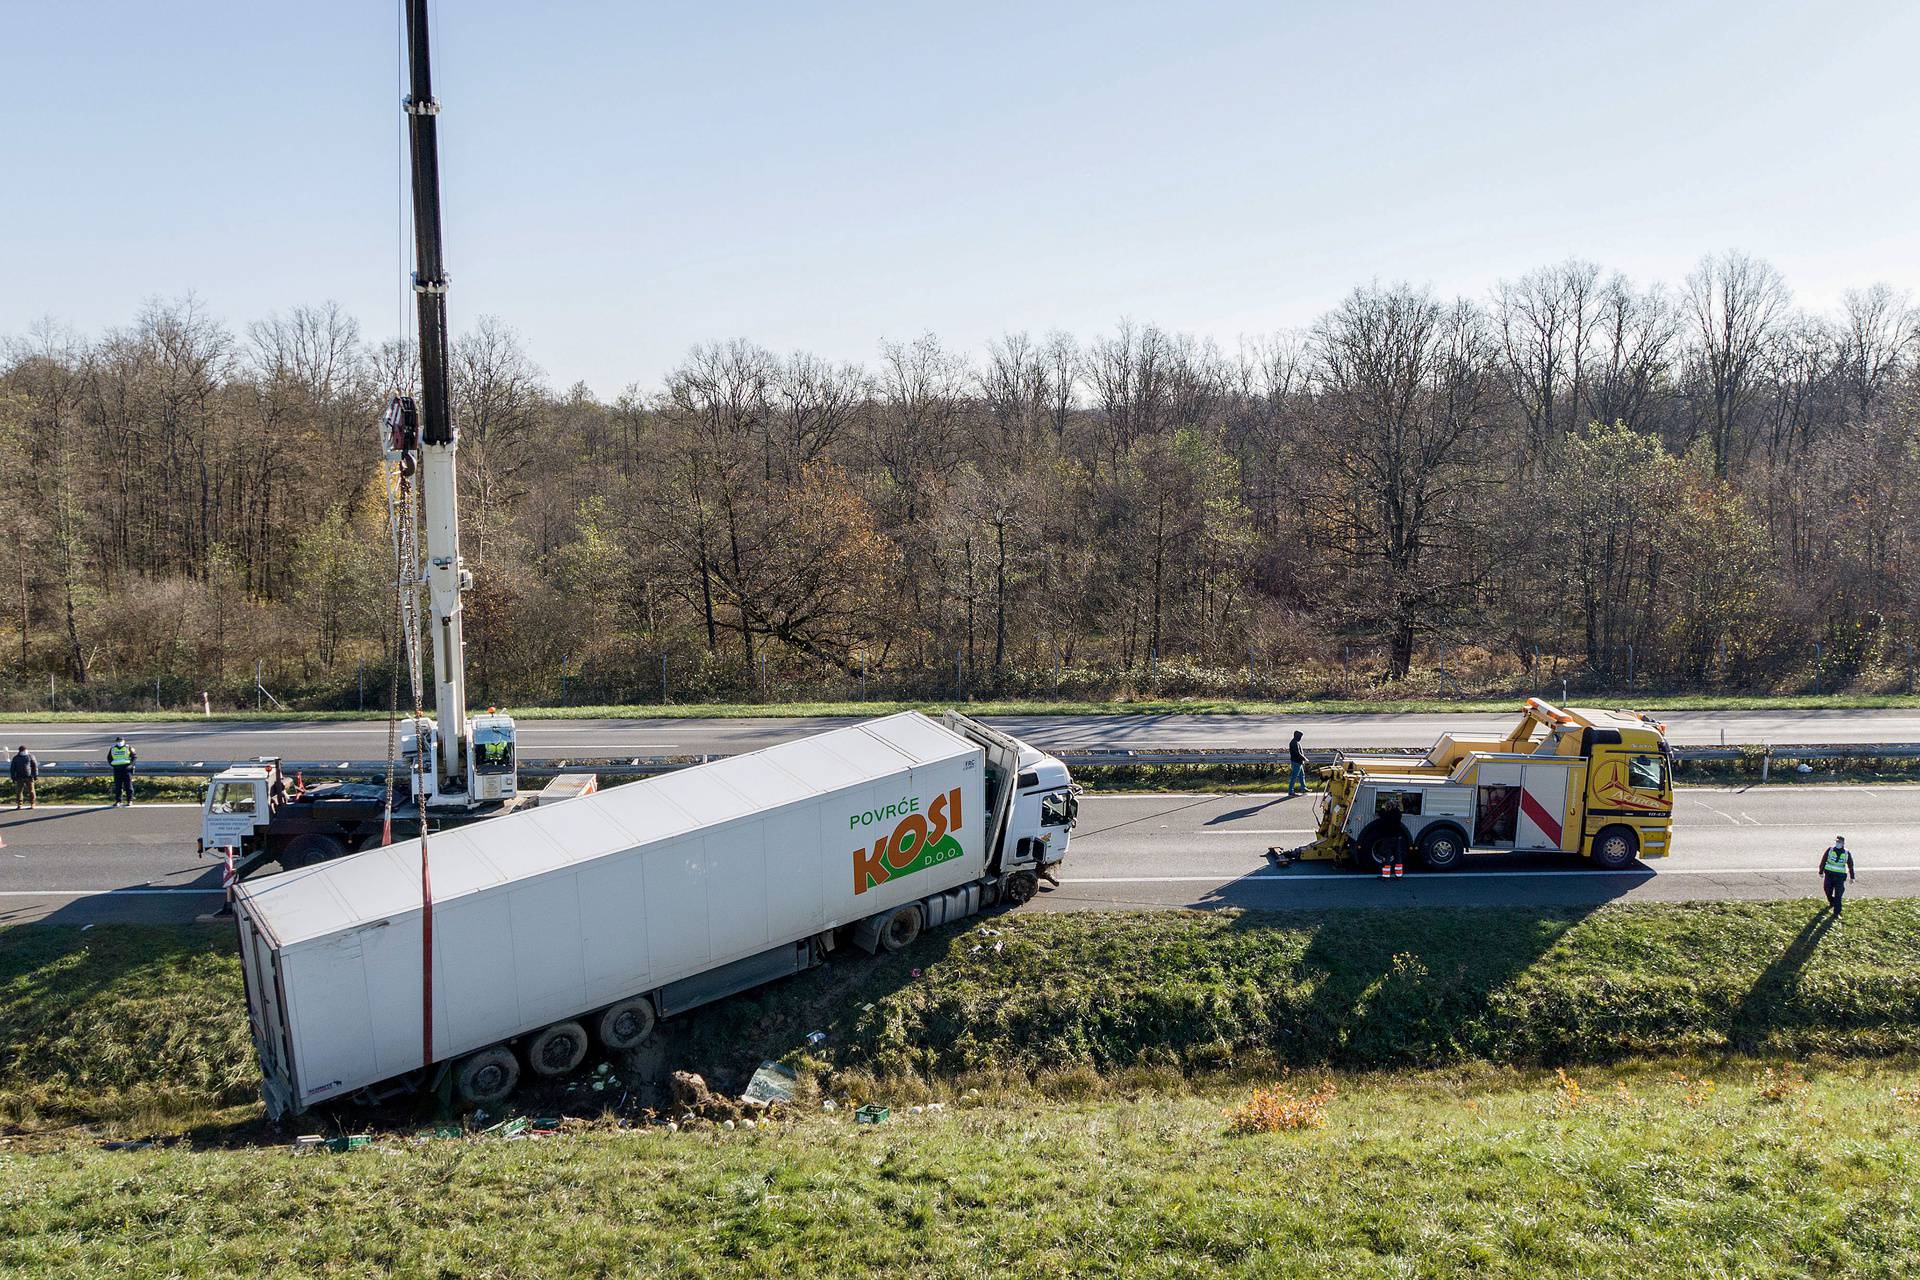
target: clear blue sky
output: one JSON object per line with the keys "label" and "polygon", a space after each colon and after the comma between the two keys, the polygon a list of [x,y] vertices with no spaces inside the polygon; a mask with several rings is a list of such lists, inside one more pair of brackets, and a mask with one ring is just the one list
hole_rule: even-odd
{"label": "clear blue sky", "polygon": [[[1920,8],[1908,0],[1808,3],[1218,3],[676,4],[439,0],[435,47],[455,328],[488,311],[516,327],[557,386],[582,378],[602,396],[660,376],[692,342],[739,335],[840,359],[871,359],[879,341],[931,331],[970,349],[1009,329],[1105,332],[1123,315],[1220,339],[1306,324],[1356,283],[1401,278],[1482,297],[1496,279],[1572,255],[1675,284],[1703,252],[1739,247],[1775,262],[1806,306],[1828,308],[1848,286],[1920,284],[1920,107],[1912,72]],[[0,334],[49,315],[89,333],[130,320],[144,298],[194,291],[235,328],[277,307],[336,298],[377,338],[396,331],[397,4],[349,0],[324,4],[1,0]]]}

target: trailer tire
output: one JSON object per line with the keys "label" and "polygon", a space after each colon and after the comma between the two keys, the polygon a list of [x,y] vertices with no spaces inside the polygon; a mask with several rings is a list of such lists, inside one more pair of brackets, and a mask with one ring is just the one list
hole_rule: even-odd
{"label": "trailer tire", "polygon": [[880,948],[890,953],[900,952],[916,941],[922,932],[923,918],[920,907],[915,904],[900,908],[891,914],[881,927],[878,940]]}
{"label": "trailer tire", "polygon": [[638,1047],[651,1036],[657,1021],[653,1004],[645,996],[615,1004],[604,1011],[597,1026],[600,1041],[606,1048],[617,1051],[627,1051]]}
{"label": "trailer tire", "polygon": [[1422,833],[1417,846],[1418,853],[1424,866],[1432,871],[1443,871],[1457,868],[1463,860],[1466,849],[1466,840],[1458,829],[1450,826],[1432,826]]}
{"label": "trailer tire", "polygon": [[1613,871],[1626,869],[1634,862],[1639,850],[1639,842],[1636,834],[1631,827],[1616,824],[1602,829],[1593,839],[1590,849],[1592,860],[1603,869]]}
{"label": "trailer tire", "polygon": [[564,1021],[550,1026],[536,1034],[528,1043],[526,1050],[529,1068],[537,1075],[547,1077],[564,1075],[578,1067],[586,1055],[588,1042],[586,1030],[577,1021]]}
{"label": "trailer tire", "polygon": [[508,1048],[497,1045],[469,1055],[455,1066],[453,1083],[456,1094],[463,1102],[480,1106],[494,1105],[512,1094],[519,1080],[520,1070],[518,1060]]}
{"label": "trailer tire", "polygon": [[293,838],[282,850],[277,859],[282,869],[289,871],[315,865],[341,857],[347,852],[344,842],[333,836],[321,834],[305,834]]}

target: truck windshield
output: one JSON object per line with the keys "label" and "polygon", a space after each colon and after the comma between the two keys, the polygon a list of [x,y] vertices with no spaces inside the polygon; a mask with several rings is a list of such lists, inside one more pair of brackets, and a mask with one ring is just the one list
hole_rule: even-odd
{"label": "truck windshield", "polygon": [[511,731],[503,728],[491,727],[475,730],[473,739],[476,770],[481,773],[494,774],[510,772],[514,766],[514,739]]}
{"label": "truck windshield", "polygon": [[255,809],[255,794],[253,784],[245,782],[223,782],[215,787],[210,806],[210,813],[252,813]]}

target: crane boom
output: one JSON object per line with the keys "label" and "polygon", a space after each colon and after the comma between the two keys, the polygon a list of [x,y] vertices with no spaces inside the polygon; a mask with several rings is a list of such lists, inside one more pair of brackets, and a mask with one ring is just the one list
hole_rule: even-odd
{"label": "crane boom", "polygon": [[440,784],[443,790],[465,792],[467,723],[461,593],[472,581],[460,558],[456,457],[458,438],[450,407],[449,349],[437,147],[437,104],[431,84],[428,0],[405,0],[410,86],[402,107],[408,117],[416,265],[412,280],[416,299],[421,402],[418,454],[426,549],[425,573],[430,601]]}

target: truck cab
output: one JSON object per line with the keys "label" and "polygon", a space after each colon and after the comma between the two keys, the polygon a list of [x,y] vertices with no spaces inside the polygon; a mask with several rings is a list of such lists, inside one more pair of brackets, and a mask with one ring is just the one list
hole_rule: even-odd
{"label": "truck cab", "polygon": [[490,709],[486,714],[473,716],[469,722],[467,751],[468,797],[473,802],[506,800],[517,794],[516,727],[510,716]]}
{"label": "truck cab", "polygon": [[203,794],[203,814],[199,850],[203,856],[220,856],[220,851],[231,848],[238,854],[253,850],[256,833],[265,830],[271,821],[276,781],[279,777],[279,759],[263,758],[252,764],[230,767],[210,780]]}

